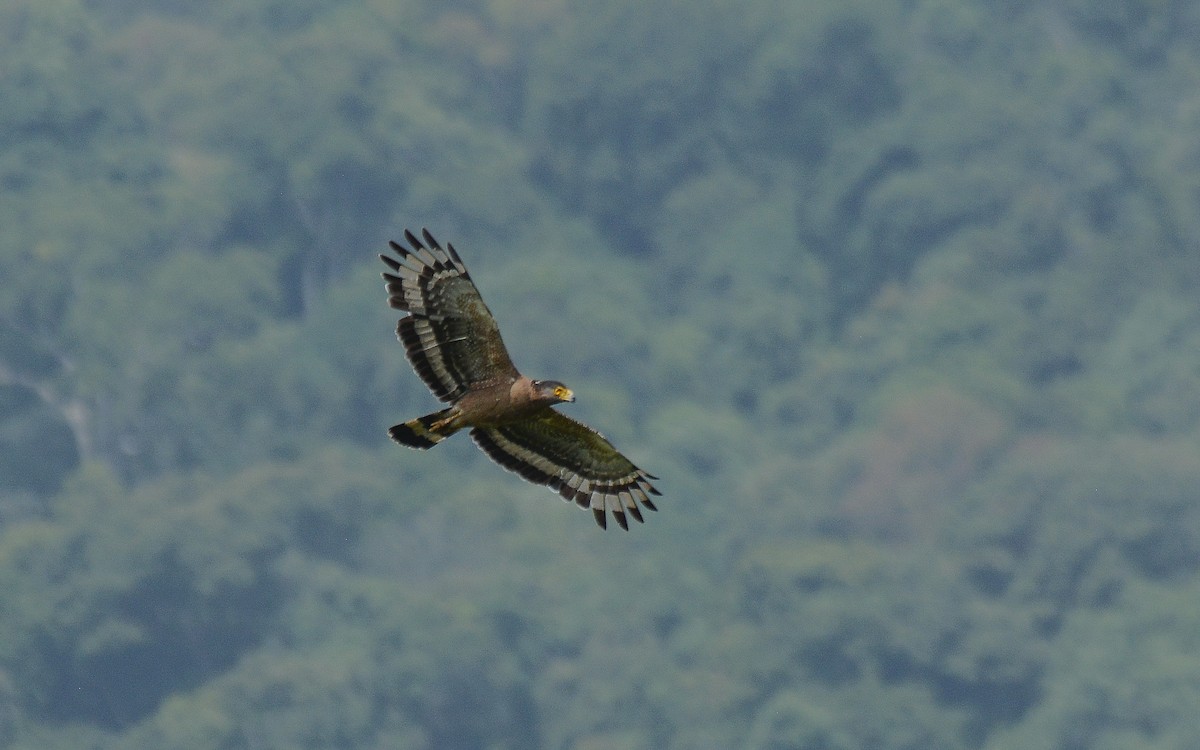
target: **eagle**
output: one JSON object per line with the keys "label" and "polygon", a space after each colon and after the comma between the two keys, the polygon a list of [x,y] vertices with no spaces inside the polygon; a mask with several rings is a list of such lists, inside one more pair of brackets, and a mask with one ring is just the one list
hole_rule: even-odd
{"label": "eagle", "polygon": [[662,494],[649,481],[659,479],[634,465],[597,431],[554,410],[556,404],[576,401],[573,392],[558,380],[532,380],[518,372],[508,354],[495,321],[452,243],[443,248],[425,228],[420,239],[407,229],[403,232],[408,248],[393,241],[388,243],[395,256],[380,254],[389,271],[383,273],[390,307],[409,313],[399,320],[396,333],[414,370],[438,399],[449,404],[448,408],[390,427],[389,436],[396,442],[414,449],[426,450],[465,428],[478,447],[497,464],[533,483],[547,486],[583,509],[591,509],[598,526],[606,529],[608,511],[622,529],[628,530],[627,516],[644,523],[641,508],[657,511],[650,496]]}

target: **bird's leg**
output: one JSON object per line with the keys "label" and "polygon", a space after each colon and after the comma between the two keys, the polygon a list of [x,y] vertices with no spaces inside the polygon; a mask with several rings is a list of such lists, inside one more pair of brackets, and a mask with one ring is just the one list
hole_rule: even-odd
{"label": "bird's leg", "polygon": [[429,429],[436,432],[451,427],[455,427],[455,423],[459,415],[459,411],[457,407],[453,407],[445,418],[435,421],[429,425]]}

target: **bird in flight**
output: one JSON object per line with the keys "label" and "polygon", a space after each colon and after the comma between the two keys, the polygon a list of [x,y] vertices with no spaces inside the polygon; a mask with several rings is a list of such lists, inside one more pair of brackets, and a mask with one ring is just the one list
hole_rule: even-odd
{"label": "bird in flight", "polygon": [[535,484],[545,485],[584,509],[590,508],[597,523],[605,529],[609,511],[622,529],[628,529],[627,515],[643,523],[642,509],[657,510],[650,496],[661,494],[649,481],[658,478],[637,467],[597,431],[554,410],[553,405],[576,400],[571,390],[558,381],[527,379],[512,364],[496,323],[454,247],[448,242],[444,249],[425,228],[420,239],[405,229],[406,247],[393,241],[388,244],[395,255],[379,255],[390,271],[383,273],[390,307],[410,313],[398,321],[397,335],[414,370],[438,399],[449,404],[448,408],[390,427],[389,436],[398,443],[416,449],[429,449],[461,429],[469,429],[472,440],[496,463]]}

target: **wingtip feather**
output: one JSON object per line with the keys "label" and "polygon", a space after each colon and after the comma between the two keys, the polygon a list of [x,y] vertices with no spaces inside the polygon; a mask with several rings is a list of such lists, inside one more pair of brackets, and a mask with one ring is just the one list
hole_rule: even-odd
{"label": "wingtip feather", "polygon": [[619,527],[626,531],[630,529],[624,512],[619,510],[613,510],[613,515],[617,522]]}
{"label": "wingtip feather", "polygon": [[409,243],[414,250],[424,249],[425,247],[421,242],[407,227],[404,231],[405,238]]}

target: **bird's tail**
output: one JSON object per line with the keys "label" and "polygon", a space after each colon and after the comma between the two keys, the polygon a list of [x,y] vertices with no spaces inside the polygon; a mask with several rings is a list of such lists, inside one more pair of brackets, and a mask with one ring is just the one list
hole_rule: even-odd
{"label": "bird's tail", "polygon": [[422,450],[430,448],[458,431],[459,427],[435,426],[438,422],[444,421],[450,414],[451,409],[447,409],[427,415],[391,427],[388,432],[390,437],[395,441],[408,447]]}

